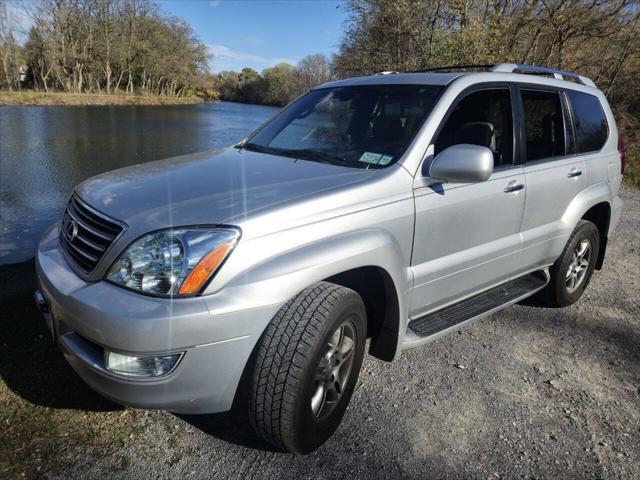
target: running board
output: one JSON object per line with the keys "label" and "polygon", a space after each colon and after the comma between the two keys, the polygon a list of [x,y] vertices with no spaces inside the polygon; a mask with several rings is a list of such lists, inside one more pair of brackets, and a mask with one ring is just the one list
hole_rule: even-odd
{"label": "running board", "polygon": [[408,326],[411,333],[420,338],[429,337],[453,328],[467,322],[495,312],[520,301],[532,295],[546,286],[549,281],[549,277],[547,271],[537,271],[515,279],[505,283],[479,294],[411,321]]}

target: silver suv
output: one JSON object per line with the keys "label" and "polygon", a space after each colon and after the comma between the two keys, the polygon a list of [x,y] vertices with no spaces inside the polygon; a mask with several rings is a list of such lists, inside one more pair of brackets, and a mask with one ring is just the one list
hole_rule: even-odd
{"label": "silver suv", "polygon": [[36,253],[39,288],[35,297],[53,335],[73,369],[95,390],[121,404],[190,414],[222,412],[244,402],[256,432],[277,447],[299,453],[313,451],[338,428],[356,384],[367,343],[371,355],[390,362],[404,349],[420,346],[467,323],[534,295],[548,307],[563,307],[579,300],[595,269],[602,268],[608,238],[620,218],[623,159],[614,118],[603,93],[589,79],[567,72],[505,63],[483,72],[387,73],[326,83],[297,99],[237,146],[121,169],[85,181],[72,194],[62,220],[46,232]]}

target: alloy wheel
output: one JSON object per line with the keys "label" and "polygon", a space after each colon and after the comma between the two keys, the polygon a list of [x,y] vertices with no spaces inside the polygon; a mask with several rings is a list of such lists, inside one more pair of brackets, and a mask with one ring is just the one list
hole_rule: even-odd
{"label": "alloy wheel", "polygon": [[314,384],[315,390],[311,398],[311,409],[316,419],[321,420],[331,414],[339,402],[347,383],[353,366],[357,341],[355,328],[350,320],[346,320],[336,329],[327,342],[324,352],[319,361],[314,374]]}
{"label": "alloy wheel", "polygon": [[565,281],[568,293],[573,293],[580,287],[584,280],[588,269],[591,256],[591,242],[587,239],[582,239],[576,246],[574,250],[572,260],[566,272]]}

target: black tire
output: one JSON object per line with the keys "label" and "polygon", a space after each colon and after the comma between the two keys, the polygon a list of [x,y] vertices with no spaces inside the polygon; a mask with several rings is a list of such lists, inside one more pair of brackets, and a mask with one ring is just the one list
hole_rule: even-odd
{"label": "black tire", "polygon": [[[363,359],[366,339],[366,314],[362,298],[353,290],[326,282],[320,282],[304,290],[281,308],[266,329],[259,342],[250,390],[249,407],[249,416],[252,426],[263,439],[280,449],[303,454],[314,450],[324,443],[339,426],[355,387]],[[353,358],[345,359],[343,364],[351,369],[341,374],[346,382],[335,402],[325,402],[332,407],[325,415],[316,415],[312,409],[311,401],[321,381],[314,376],[330,353],[327,349],[336,331],[347,332],[356,338],[350,341]],[[329,371],[328,364],[323,371]]]}
{"label": "black tire", "polygon": [[[568,240],[562,253],[550,269],[550,282],[542,291],[537,294],[537,299],[546,306],[557,308],[569,306],[579,299],[590,282],[599,252],[600,238],[598,229],[591,221],[580,220]],[[587,266],[584,275],[579,283],[572,290],[567,283],[567,274],[574,259],[574,253],[579,245],[585,240],[589,242],[590,253]]]}

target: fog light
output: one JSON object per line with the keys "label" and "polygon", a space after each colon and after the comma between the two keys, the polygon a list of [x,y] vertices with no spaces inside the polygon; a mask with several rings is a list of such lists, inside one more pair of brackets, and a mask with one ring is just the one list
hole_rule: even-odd
{"label": "fog light", "polygon": [[161,356],[144,356],[146,357],[124,355],[106,351],[106,368],[110,371],[122,375],[133,377],[158,377],[167,374],[176,366],[182,355],[181,353]]}

